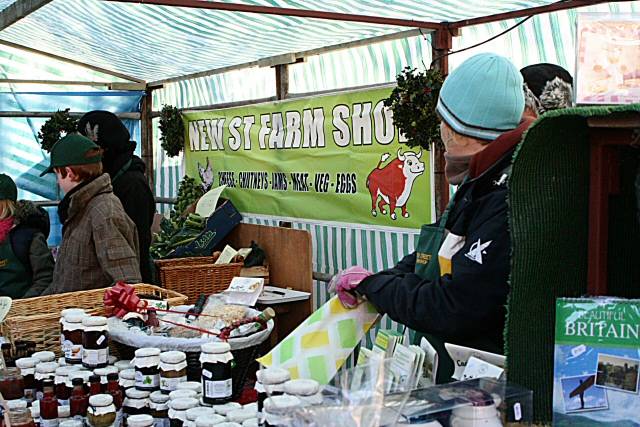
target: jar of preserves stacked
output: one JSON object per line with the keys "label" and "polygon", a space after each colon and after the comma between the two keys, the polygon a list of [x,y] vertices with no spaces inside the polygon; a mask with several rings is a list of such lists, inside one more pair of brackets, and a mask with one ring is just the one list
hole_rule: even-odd
{"label": "jar of preserves stacked", "polygon": [[177,389],[178,385],[187,381],[187,370],[186,353],[179,351],[168,351],[160,354],[160,389],[163,393],[167,394]]}
{"label": "jar of preserves stacked", "polygon": [[62,320],[61,345],[65,362],[70,365],[82,363],[82,355],[83,319],[87,315],[76,313],[69,313]]}
{"label": "jar of preserves stacked", "polygon": [[109,347],[109,335],[106,317],[98,316],[88,316],[82,319],[83,328],[82,343],[83,348],[82,355],[82,365],[86,368],[90,369],[103,368],[108,365]]}

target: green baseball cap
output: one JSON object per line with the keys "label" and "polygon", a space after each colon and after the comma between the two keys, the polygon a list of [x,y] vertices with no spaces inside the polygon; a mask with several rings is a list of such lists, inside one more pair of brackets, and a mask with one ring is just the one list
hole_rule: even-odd
{"label": "green baseball cap", "polygon": [[100,154],[89,157],[87,157],[88,150],[99,149],[99,146],[89,139],[79,134],[69,134],[62,138],[54,144],[51,150],[51,157],[49,167],[39,175],[44,176],[45,174],[52,173],[54,168],[61,167],[98,163],[103,159]]}
{"label": "green baseball cap", "polygon": [[11,177],[5,174],[0,174],[0,200],[8,200],[17,201],[17,188],[15,183]]}

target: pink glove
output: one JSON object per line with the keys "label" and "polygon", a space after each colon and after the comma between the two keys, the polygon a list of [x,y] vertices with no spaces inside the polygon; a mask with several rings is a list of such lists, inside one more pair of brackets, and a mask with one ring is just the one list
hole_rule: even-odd
{"label": "pink glove", "polygon": [[330,292],[335,292],[343,305],[348,308],[355,308],[360,302],[353,291],[360,283],[365,278],[373,274],[363,268],[358,266],[354,266],[341,271],[333,277],[330,283]]}

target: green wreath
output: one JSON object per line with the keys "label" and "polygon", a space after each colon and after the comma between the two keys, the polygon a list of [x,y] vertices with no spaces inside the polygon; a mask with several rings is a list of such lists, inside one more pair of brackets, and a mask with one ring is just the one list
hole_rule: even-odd
{"label": "green wreath", "polygon": [[384,103],[393,113],[393,119],[400,132],[404,134],[407,139],[404,143],[410,147],[420,146],[424,149],[429,150],[433,144],[441,144],[440,135],[440,121],[436,111],[439,92],[442,86],[443,80],[442,74],[436,70],[430,69],[423,72],[418,72],[410,67],[406,67],[397,77],[397,85]]}
{"label": "green wreath", "polygon": [[164,105],[161,111],[160,121],[159,125],[161,133],[160,139],[161,141],[161,146],[169,157],[173,157],[178,156],[180,152],[184,149],[185,140],[184,135],[184,126],[181,114],[177,108],[169,105]]}
{"label": "green wreath", "polygon": [[62,111],[58,110],[53,116],[44,123],[38,134],[42,149],[50,152],[54,144],[62,137],[68,134],[77,132],[77,128],[78,120],[69,114],[70,109],[68,108]]}

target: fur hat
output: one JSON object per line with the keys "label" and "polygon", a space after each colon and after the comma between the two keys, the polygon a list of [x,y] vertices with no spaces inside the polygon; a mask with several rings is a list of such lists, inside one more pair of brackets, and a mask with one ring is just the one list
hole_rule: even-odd
{"label": "fur hat", "polygon": [[562,67],[554,64],[543,63],[526,66],[520,70],[525,82],[525,92],[526,106],[530,108],[534,109],[540,113],[550,110],[560,109],[569,107],[573,105],[573,79],[569,72]]}

